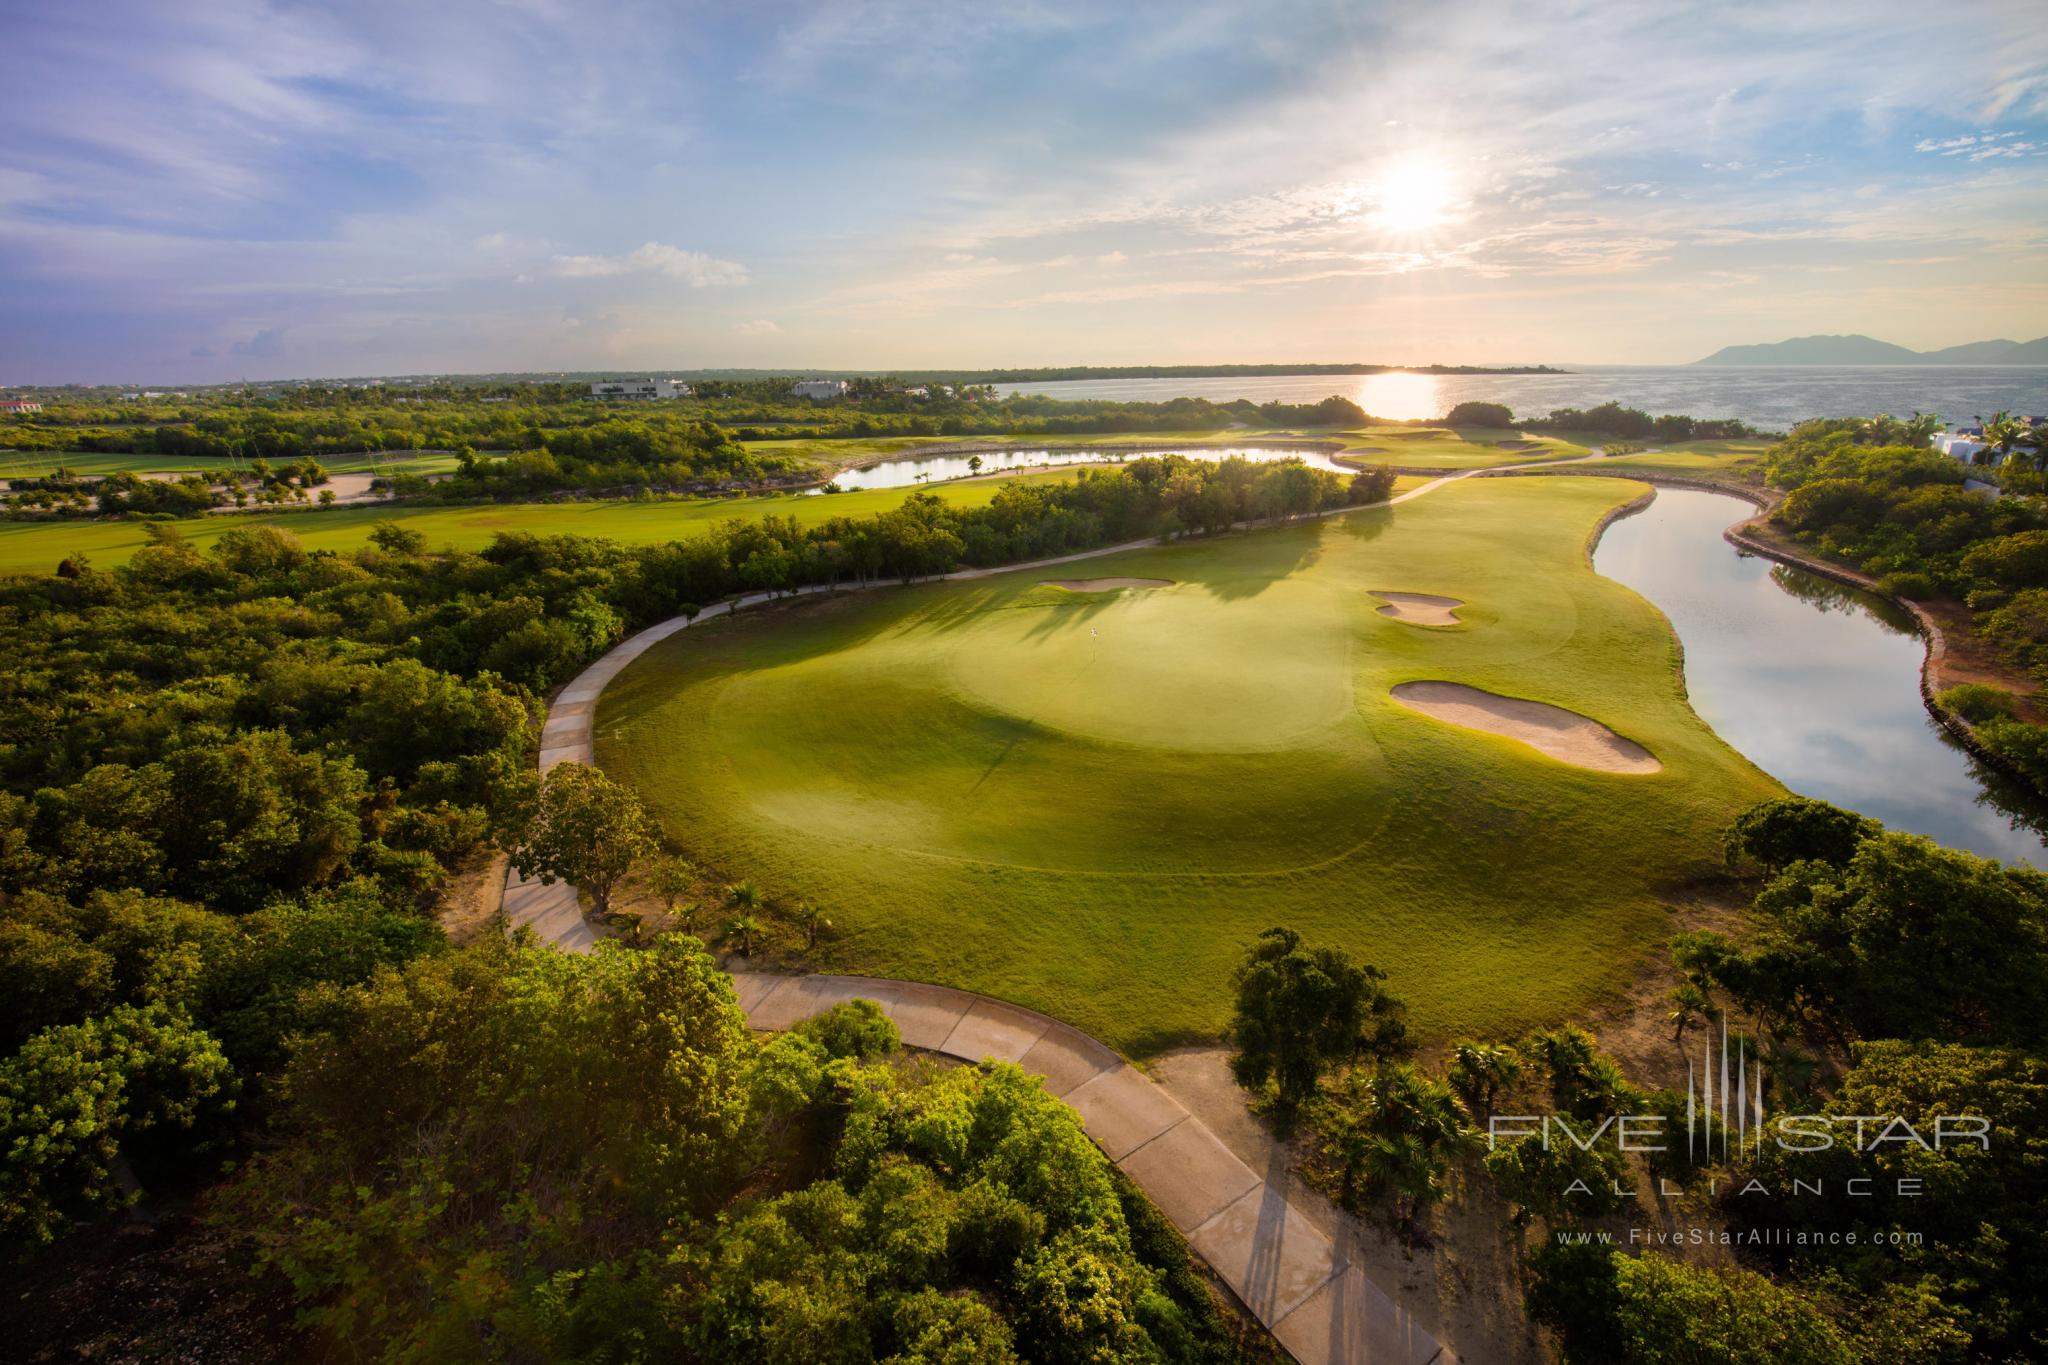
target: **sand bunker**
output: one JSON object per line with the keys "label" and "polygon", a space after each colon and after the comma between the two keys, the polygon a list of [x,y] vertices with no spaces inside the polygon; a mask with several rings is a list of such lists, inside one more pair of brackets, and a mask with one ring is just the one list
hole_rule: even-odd
{"label": "sand bunker", "polygon": [[1514,739],[1560,761],[1596,771],[1625,774],[1647,774],[1662,770],[1660,761],[1641,746],[1589,718],[1550,704],[1502,696],[1460,684],[1441,681],[1418,681],[1396,685],[1390,693],[1399,704],[1441,721]]}
{"label": "sand bunker", "polygon": [[1409,624],[1438,627],[1459,625],[1454,610],[1466,604],[1461,599],[1427,594],[1374,590],[1370,595],[1387,603],[1377,609],[1380,614]]}
{"label": "sand bunker", "polygon": [[1101,592],[1128,589],[1151,589],[1171,586],[1174,581],[1165,579],[1130,577],[1106,577],[1093,579],[1075,579],[1041,580],[1042,585],[1055,587],[1077,592]]}

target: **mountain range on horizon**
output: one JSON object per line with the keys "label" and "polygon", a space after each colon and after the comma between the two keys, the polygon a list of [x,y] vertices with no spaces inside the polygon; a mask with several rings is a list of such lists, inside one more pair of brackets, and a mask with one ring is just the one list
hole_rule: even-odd
{"label": "mountain range on horizon", "polygon": [[2024,343],[2006,339],[1988,340],[1921,352],[1859,334],[1806,336],[1773,343],[1728,346],[1692,364],[1734,366],[1811,365],[2048,365],[2048,335]]}

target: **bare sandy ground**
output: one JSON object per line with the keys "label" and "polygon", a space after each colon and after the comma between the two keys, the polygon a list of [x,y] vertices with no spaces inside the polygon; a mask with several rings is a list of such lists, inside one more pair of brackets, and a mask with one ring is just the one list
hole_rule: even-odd
{"label": "bare sandy ground", "polygon": [[1621,774],[1647,774],[1661,771],[1661,762],[1649,751],[1586,716],[1544,703],[1502,696],[1457,683],[1438,681],[1417,681],[1396,685],[1390,693],[1398,703],[1436,719],[1517,740],[1557,760],[1596,771]]}
{"label": "bare sandy ground", "polygon": [[1151,589],[1173,585],[1173,580],[1133,577],[1106,577],[1091,579],[1069,579],[1041,580],[1041,584],[1078,592],[1100,592],[1124,589]]}
{"label": "bare sandy ground", "polygon": [[1150,1076],[1191,1111],[1241,1160],[1286,1194],[1293,1206],[1336,1242],[1342,1255],[1360,1267],[1447,1348],[1448,1356],[1474,1365],[1542,1365],[1546,1352],[1522,1308],[1519,1260],[1522,1239],[1512,1227],[1506,1207],[1472,1157],[1453,1174],[1453,1196],[1432,1211],[1429,1246],[1406,1248],[1381,1218],[1360,1218],[1338,1208],[1300,1176],[1304,1137],[1285,1142],[1247,1108],[1246,1095],[1228,1072],[1228,1049],[1196,1047],[1164,1053],[1149,1066]]}
{"label": "bare sandy ground", "polygon": [[1380,614],[1409,624],[1438,627],[1461,624],[1454,611],[1465,604],[1462,599],[1428,594],[1373,590],[1370,595],[1387,603],[1377,609]]}

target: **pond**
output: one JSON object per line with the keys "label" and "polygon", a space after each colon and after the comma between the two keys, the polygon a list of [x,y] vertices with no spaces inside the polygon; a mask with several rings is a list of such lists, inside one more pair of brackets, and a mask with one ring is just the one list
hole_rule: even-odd
{"label": "pond", "polygon": [[1755,514],[1749,503],[1723,494],[1660,488],[1650,508],[1610,525],[1594,551],[1595,568],[1650,600],[1670,619],[1683,646],[1686,682],[1694,710],[1728,743],[1793,791],[1857,810],[1891,826],[1991,857],[2048,868],[2048,804],[1977,762],[1927,713],[1918,690],[1923,645],[1911,621],[1889,603],[1817,576],[1738,551],[1720,536],[1726,527]]}
{"label": "pond", "polygon": [[[1315,468],[1348,474],[1357,472],[1356,468],[1338,464],[1320,451],[1307,449],[1205,447],[1185,450],[1020,449],[1005,449],[885,461],[859,469],[843,470],[832,479],[841,491],[893,488],[1021,469],[1082,464],[1118,463],[1150,455],[1179,454],[1202,460],[1221,460],[1233,456],[1260,463],[1295,458]],[[979,469],[970,462],[978,453]]]}

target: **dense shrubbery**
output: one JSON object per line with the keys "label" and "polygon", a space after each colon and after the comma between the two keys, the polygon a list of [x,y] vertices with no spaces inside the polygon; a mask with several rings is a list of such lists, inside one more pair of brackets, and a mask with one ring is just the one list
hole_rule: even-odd
{"label": "dense shrubbery", "polygon": [[[1884,589],[1912,599],[1948,598],[1966,605],[1978,630],[2020,668],[2048,682],[2048,517],[2035,498],[1963,487],[1972,470],[1951,459],[1911,445],[1873,445],[1873,433],[1890,431],[1880,424],[1843,419],[1805,423],[1767,454],[1766,477],[1789,493],[1771,517],[1799,544],[1875,576]],[[2026,723],[1984,697],[1981,689],[1958,694],[1955,710],[1978,726],[1978,739],[2041,790],[2048,790],[2048,727]]]}
{"label": "dense shrubbery", "polygon": [[1134,1200],[1072,1114],[1014,1066],[951,1069],[909,1061],[880,1013],[852,1004],[763,1046],[751,1040],[727,979],[691,939],[670,935],[642,953],[605,945],[588,957],[496,943],[426,959],[332,995],[328,1031],[302,1045],[287,1072],[289,1144],[263,1158],[241,1182],[227,1212],[257,1228],[269,1263],[285,1271],[315,1324],[362,1356],[390,1358],[994,1361],[1230,1360],[1236,1355],[1214,1302],[1189,1269],[1186,1250]]}
{"label": "dense shrubbery", "polygon": [[[1673,940],[1675,1045],[1702,1019],[1724,1028],[1766,1125],[1783,1115],[1836,1117],[1833,1146],[1816,1148],[1810,1118],[1783,1143],[1745,1141],[1687,1094],[1639,1087],[1585,1030],[1566,1024],[1509,1043],[1454,1041],[1440,1078],[1385,1053],[1378,974],[1275,932],[1246,956],[1238,1026],[1246,1079],[1267,1088],[1283,1064],[1299,1072],[1311,1179],[1356,1213],[1388,1215],[1407,1238],[1426,1241],[1430,1206],[1457,1180],[1485,1179],[1538,1240],[1526,1261],[1528,1312],[1555,1332],[1566,1365],[1652,1365],[1683,1360],[1742,1365],[1886,1365],[1901,1360],[2001,1362],[2038,1358],[2048,1340],[2048,1258],[2038,1234],[2048,1209],[2048,877],[1935,845],[1818,801],[1782,797],[1745,812],[1726,836],[1732,865],[1764,876],[1745,936],[1693,932]],[[1649,1190],[1666,1213],[1732,1239],[1740,1268],[1640,1248],[1629,1229],[1656,1226]],[[1990,1143],[1951,1139],[1939,1146],[1899,1136],[1896,1119],[1931,1137],[1941,1115],[1983,1118]],[[1625,1151],[1616,1136],[1618,1115],[1663,1120]],[[1571,1125],[1538,1130],[1546,1114]]]}

